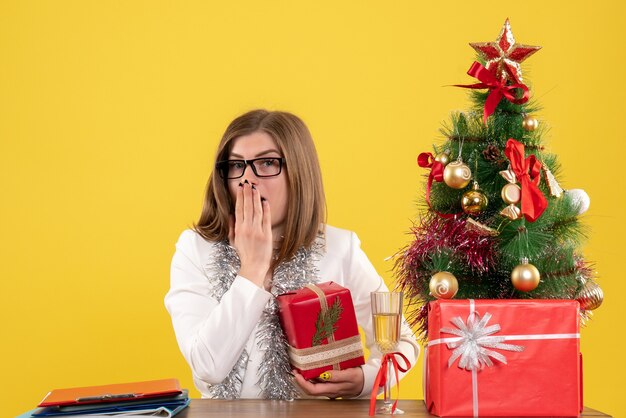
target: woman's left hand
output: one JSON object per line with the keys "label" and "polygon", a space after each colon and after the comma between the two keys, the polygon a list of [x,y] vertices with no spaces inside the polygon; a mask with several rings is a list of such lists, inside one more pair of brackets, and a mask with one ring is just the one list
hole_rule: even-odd
{"label": "woman's left hand", "polygon": [[331,398],[344,397],[354,397],[358,395],[363,391],[364,381],[364,376],[361,366],[344,370],[333,370],[329,372],[331,376],[328,380],[319,383],[315,383],[307,380],[296,371],[292,371],[298,384],[303,390],[306,393],[313,396],[327,396]]}

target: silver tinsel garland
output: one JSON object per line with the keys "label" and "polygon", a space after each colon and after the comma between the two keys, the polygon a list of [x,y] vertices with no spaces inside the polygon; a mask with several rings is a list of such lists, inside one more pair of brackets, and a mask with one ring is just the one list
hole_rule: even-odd
{"label": "silver tinsel garland", "polygon": [[[263,312],[257,334],[257,348],[263,352],[262,362],[257,374],[262,397],[266,399],[291,400],[299,395],[292,377],[287,348],[287,343],[279,322],[276,296],[302,288],[307,284],[318,282],[318,272],[315,266],[315,260],[320,258],[323,247],[323,238],[319,235],[311,248],[301,248],[292,259],[279,265],[275,270],[270,291],[273,295]],[[216,243],[216,252],[214,257],[205,268],[212,282],[211,295],[219,301],[232,284],[240,268],[240,261],[235,249],[226,242]],[[240,397],[243,378],[246,372],[249,354],[244,349],[240,357],[227,377],[221,383],[210,387],[210,397],[220,399],[235,399]]]}

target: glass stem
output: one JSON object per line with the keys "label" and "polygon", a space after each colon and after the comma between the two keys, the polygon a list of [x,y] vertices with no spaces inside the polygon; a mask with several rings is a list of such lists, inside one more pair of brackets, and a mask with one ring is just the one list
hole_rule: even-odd
{"label": "glass stem", "polygon": [[392,367],[392,363],[390,359],[389,360],[388,358],[386,368],[387,366],[387,377],[385,385],[384,402],[385,406],[386,406],[390,407],[392,402],[391,399],[391,389]]}

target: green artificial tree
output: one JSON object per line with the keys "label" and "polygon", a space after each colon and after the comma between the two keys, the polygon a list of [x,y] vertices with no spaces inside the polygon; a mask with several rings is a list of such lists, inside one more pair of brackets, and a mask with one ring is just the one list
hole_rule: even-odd
{"label": "green artificial tree", "polygon": [[558,183],[560,168],[557,157],[546,150],[542,142],[546,131],[531,114],[539,109],[529,98],[529,90],[522,77],[520,63],[541,47],[516,44],[507,19],[496,41],[470,44],[479,54],[479,62],[474,63],[467,73],[479,80],[477,84],[456,86],[470,89],[473,108],[466,112],[455,112],[441,130],[446,141],[434,147],[434,153],[422,153],[418,158],[418,164],[428,170],[425,201],[421,216],[412,229],[415,240],[400,252],[395,265],[396,280],[408,301],[409,319],[422,335],[427,329],[427,303],[437,298],[510,299],[536,298],[575,299],[580,302],[583,321],[603,300],[602,291],[594,280],[594,272],[580,251],[586,234],[579,218],[589,207],[589,198],[583,190],[563,190]]}

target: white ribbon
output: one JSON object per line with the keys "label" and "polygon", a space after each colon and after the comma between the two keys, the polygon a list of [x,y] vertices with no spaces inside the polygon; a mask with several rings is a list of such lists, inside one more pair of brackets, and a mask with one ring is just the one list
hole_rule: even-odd
{"label": "white ribbon", "polygon": [[441,329],[441,333],[448,333],[456,335],[461,338],[456,341],[447,342],[447,347],[454,350],[448,362],[449,368],[460,357],[458,367],[469,371],[474,370],[478,370],[486,366],[491,367],[493,364],[492,358],[502,363],[507,364],[506,356],[490,349],[495,349],[519,352],[523,351],[524,347],[520,345],[504,344],[505,338],[501,336],[491,336],[501,330],[500,324],[486,326],[493,315],[486,313],[481,320],[478,312],[471,312],[466,323],[459,317],[454,317],[451,321],[457,328],[449,328],[445,327]]}

